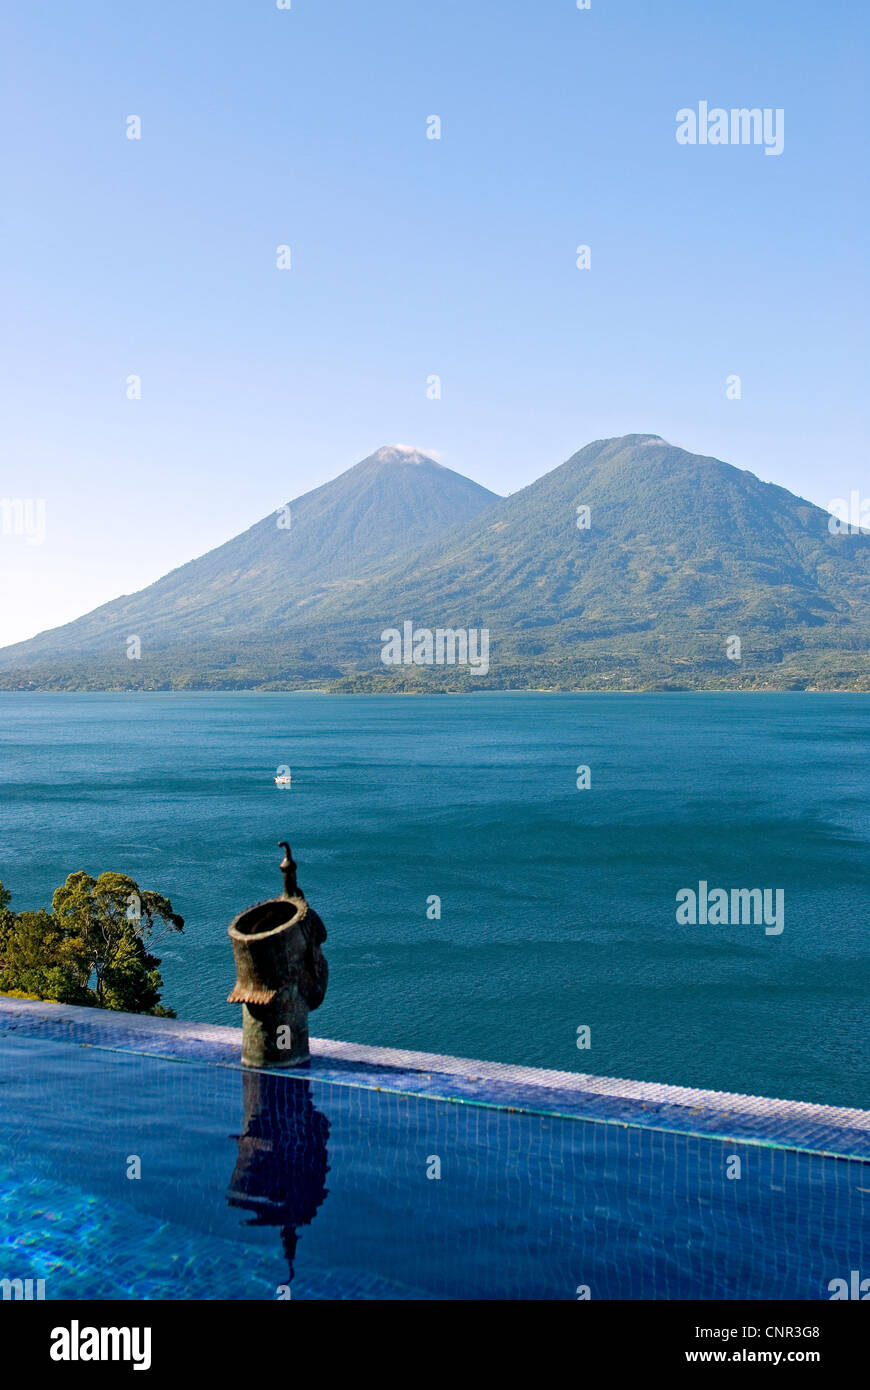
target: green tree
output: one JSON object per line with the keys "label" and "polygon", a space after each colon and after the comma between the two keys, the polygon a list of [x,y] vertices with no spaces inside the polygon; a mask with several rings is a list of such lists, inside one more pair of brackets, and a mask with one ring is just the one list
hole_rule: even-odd
{"label": "green tree", "polygon": [[0,925],[0,990],[64,1003],[91,1004],[95,1002],[91,991],[81,983],[81,965],[73,944],[68,940],[54,917],[44,909],[8,914],[8,919]]}
{"label": "green tree", "polygon": [[54,892],[51,911],[63,934],[69,963],[76,971],[78,985],[91,991],[99,1008],[172,1016],[172,1012],[159,1004],[163,981],[158,969],[160,960],[147,949],[158,923],[165,930],[182,931],[184,919],[174,912],[170,900],[157,893],[142,889],[127,875],[105,872],[96,879],[81,871],[69,875],[65,884]]}
{"label": "green tree", "polygon": [[4,934],[14,917],[13,913],[9,911],[9,904],[11,900],[11,894],[0,880],[0,948],[2,948]]}
{"label": "green tree", "polygon": [[0,982],[2,982],[8,947],[7,945],[15,920],[15,914],[9,910],[9,904],[11,900],[11,894],[0,880]]}

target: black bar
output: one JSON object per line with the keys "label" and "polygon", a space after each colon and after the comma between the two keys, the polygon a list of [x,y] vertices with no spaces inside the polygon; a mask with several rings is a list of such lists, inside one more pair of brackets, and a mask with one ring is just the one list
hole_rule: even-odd
{"label": "black bar", "polygon": [[[140,1375],[213,1374],[225,1385],[229,1376],[283,1372],[296,1378],[300,1370],[333,1378],[344,1348],[360,1373],[368,1362],[367,1379],[377,1364],[408,1382],[423,1372],[428,1380],[440,1364],[454,1370],[471,1350],[487,1370],[516,1356],[515,1371],[529,1354],[541,1368],[561,1362],[579,1378],[596,1364],[614,1372],[669,1373],[678,1367],[704,1375],[710,1366],[765,1365],[776,1370],[804,1365],[826,1376],[863,1364],[870,1327],[866,1310],[833,1302],[585,1302],[570,1309],[543,1302],[398,1304],[288,1300],[274,1302],[1,1302],[3,1344],[12,1355],[26,1350],[30,1369],[56,1377],[134,1374],[134,1356],[141,1362]],[[87,1352],[98,1346],[88,1329],[129,1329],[129,1343],[120,1335],[117,1345],[129,1360],[53,1359],[50,1350]],[[109,1357],[114,1347],[110,1336],[104,1344]]]}

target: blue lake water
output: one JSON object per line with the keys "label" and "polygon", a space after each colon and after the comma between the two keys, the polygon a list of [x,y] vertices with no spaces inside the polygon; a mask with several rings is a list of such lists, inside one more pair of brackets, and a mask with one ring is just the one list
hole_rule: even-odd
{"label": "blue lake water", "polygon": [[[311,1031],[324,1036],[540,1066],[849,1105],[868,1106],[870,784],[868,777],[869,696],[841,694],[540,695],[532,693],[418,697],[176,693],[162,694],[0,695],[0,874],[18,908],[48,905],[53,889],[73,870],[119,870],[168,895],[186,920],[185,934],[161,941],[165,1002],[182,1017],[238,1024],[239,1008],[224,1002],[234,978],[226,925],[241,908],[280,891],[278,838],[291,840],[304,890],[327,924],[331,987]],[[783,889],[785,930],[768,936],[762,925],[680,925],[675,919],[677,891],[703,881],[713,887]],[[273,785],[281,765],[293,769],[290,789]],[[591,768],[591,789],[576,788],[578,765]],[[591,1029],[591,1048],[577,1050],[577,1029]],[[441,899],[441,919],[427,917],[427,902]]]}

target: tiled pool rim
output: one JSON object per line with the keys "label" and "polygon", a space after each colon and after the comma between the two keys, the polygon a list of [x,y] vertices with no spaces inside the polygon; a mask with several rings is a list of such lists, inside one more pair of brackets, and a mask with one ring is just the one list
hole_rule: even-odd
{"label": "tiled pool rim", "polygon": [[[870,1111],[496,1063],[449,1056],[312,1038],[310,1065],[279,1071],[291,1084],[294,1078],[423,1098],[601,1123],[643,1128],[860,1160],[870,1162]],[[129,1052],[182,1063],[198,1063],[240,1069],[241,1029],[193,1022],[18,999],[0,995],[0,1034],[12,1033],[104,1050]]]}

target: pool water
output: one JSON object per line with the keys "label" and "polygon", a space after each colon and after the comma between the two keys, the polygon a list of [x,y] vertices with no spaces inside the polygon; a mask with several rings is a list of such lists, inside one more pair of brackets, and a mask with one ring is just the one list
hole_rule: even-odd
{"label": "pool water", "polygon": [[866,1241],[870,1166],[863,1161],[748,1143],[393,1093],[291,1073],[244,1073],[236,1068],[7,1033],[0,1036],[0,1278],[44,1279],[48,1299],[577,1299],[749,1299],[828,1299],[828,1281],[870,1266]]}

